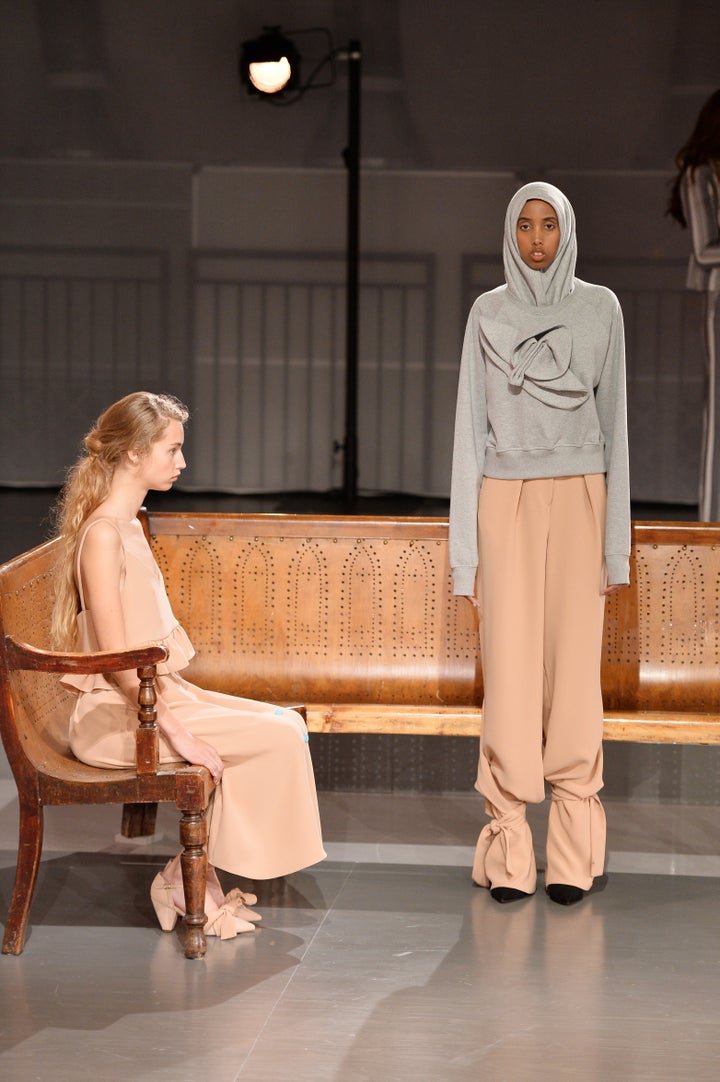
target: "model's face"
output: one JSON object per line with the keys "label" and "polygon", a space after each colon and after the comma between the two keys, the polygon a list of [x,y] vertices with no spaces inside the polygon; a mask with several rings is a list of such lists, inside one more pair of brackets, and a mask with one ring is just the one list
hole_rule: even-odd
{"label": "model's face", "polygon": [[517,222],[516,234],[518,247],[521,257],[526,264],[534,269],[545,269],[551,264],[557,252],[560,240],[560,231],[556,212],[549,203],[538,199],[531,199],[524,204]]}
{"label": "model's face", "polygon": [[151,447],[150,451],[138,461],[138,468],[144,484],[148,490],[165,491],[170,489],[186,465],[182,450],[184,439],[184,428],[178,420],[170,420],[162,435]]}

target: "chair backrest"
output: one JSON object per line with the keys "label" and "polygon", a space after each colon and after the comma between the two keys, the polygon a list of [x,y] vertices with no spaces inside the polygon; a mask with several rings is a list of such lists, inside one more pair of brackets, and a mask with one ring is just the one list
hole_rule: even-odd
{"label": "chair backrest", "polygon": [[8,672],[5,645],[5,634],[41,648],[49,648],[50,621],[54,599],[53,582],[62,542],[55,539],[0,566],[0,685],[2,689],[2,706],[0,710],[0,728],[8,757],[16,774],[25,757],[37,766],[56,758],[68,756],[68,725],[74,697],[62,687],[57,674],[23,671]]}

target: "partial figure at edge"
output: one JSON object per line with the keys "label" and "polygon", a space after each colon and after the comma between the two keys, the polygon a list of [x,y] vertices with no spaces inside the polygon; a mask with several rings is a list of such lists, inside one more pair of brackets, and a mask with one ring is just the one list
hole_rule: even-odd
{"label": "partial figure at edge", "polygon": [[698,517],[700,521],[720,521],[720,379],[718,351],[720,347],[720,88],[703,105],[690,138],[676,155],[675,162],[678,170],[672,186],[667,213],[684,228],[689,226],[692,246],[686,281],[687,289],[704,292],[704,315],[703,326],[706,355],[706,385],[702,433],[698,502]]}

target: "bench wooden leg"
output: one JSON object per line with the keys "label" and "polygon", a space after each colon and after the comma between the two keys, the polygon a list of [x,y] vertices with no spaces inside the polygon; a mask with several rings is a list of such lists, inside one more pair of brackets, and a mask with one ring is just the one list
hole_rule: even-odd
{"label": "bench wooden leg", "polygon": [[155,833],[158,803],[125,803],[123,807],[121,830],[121,835],[126,838],[149,837]]}
{"label": "bench wooden leg", "polygon": [[24,948],[27,922],[35,887],[42,849],[43,835],[43,809],[40,804],[30,805],[20,803],[19,812],[19,844],[15,882],[4,934],[2,953],[19,955]]}
{"label": "bench wooden leg", "polygon": [[183,811],[180,823],[180,839],[183,846],[181,861],[183,884],[186,905],[185,926],[185,956],[190,959],[203,958],[206,952],[206,937],[203,929],[206,922],[204,907],[207,877],[207,843],[208,827],[205,812]]}

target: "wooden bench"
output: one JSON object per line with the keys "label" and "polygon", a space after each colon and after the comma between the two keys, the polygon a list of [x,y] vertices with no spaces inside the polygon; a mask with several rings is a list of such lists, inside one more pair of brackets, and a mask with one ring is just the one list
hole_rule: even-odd
{"label": "wooden bench", "polygon": [[[452,596],[445,519],[177,514],[163,512],[149,514],[151,542],[166,581],[175,613],[190,632],[197,654],[187,674],[205,687],[277,702],[305,701],[310,732],[338,732],[478,736],[481,723],[482,683],[475,612],[467,602]],[[603,654],[604,734],[607,740],[700,744],[720,744],[720,526],[690,523],[634,523],[631,586],[607,599]]]}
{"label": "wooden bench", "polygon": [[[161,512],[147,516],[151,544],[166,581],[174,611],[189,632],[198,653],[186,674],[204,687],[275,702],[305,702],[310,732],[478,736],[481,723],[482,684],[475,613],[468,603],[451,595],[446,519],[180,514]],[[198,766],[159,771],[143,751],[134,771],[98,770],[76,761],[66,745],[71,696],[61,688],[56,673],[69,666],[149,665],[155,655],[52,657],[14,646],[7,638],[47,648],[53,577],[61,543],[55,540],[0,567],[0,728],[18,787],[21,817],[18,871],[2,950],[20,953],[42,845],[42,808],[52,803],[126,803],[123,830],[127,835],[152,833],[154,801],[174,800],[180,808],[189,927],[185,954],[198,958],[205,952],[201,905],[204,894],[204,813],[213,787],[208,772]],[[686,523],[636,523],[633,527],[632,585],[608,600],[603,655],[605,738],[611,740],[720,744],[720,526]]]}

